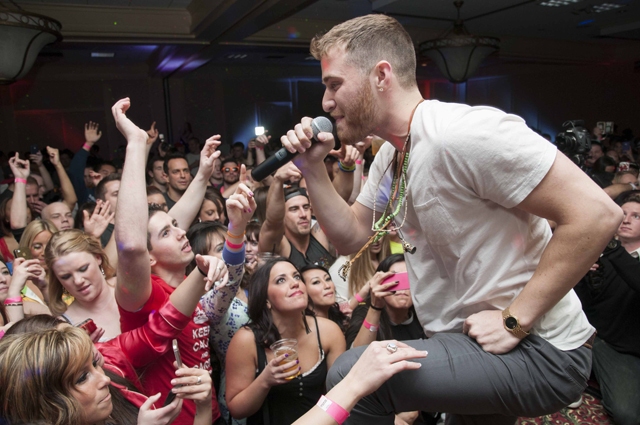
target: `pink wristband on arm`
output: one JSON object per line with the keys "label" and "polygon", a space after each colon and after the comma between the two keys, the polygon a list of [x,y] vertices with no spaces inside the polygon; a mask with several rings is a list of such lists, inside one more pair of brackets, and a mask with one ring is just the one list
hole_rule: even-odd
{"label": "pink wristband on arm", "polygon": [[226,242],[227,246],[232,249],[237,250],[242,248],[244,244],[244,243],[237,244],[230,242],[227,238]]}
{"label": "pink wristband on arm", "polygon": [[90,150],[92,146],[90,145],[86,142],[83,145],[83,149],[88,150],[86,151],[90,151]]}
{"label": "pink wristband on arm", "polygon": [[363,303],[364,301],[364,300],[360,294],[358,293],[357,292],[354,296],[354,297],[359,303]]}
{"label": "pink wristband on arm", "polygon": [[23,302],[23,300],[21,296],[17,296],[19,297],[7,298],[4,300],[4,304],[18,303]]}
{"label": "pink wristband on arm", "polygon": [[323,395],[322,395],[317,404],[317,406],[324,411],[336,421],[340,425],[350,416],[349,412]]}
{"label": "pink wristband on arm", "polygon": [[14,181],[16,183],[21,183],[26,184],[27,182],[27,180],[23,178],[15,178]]}
{"label": "pink wristband on arm", "polygon": [[363,160],[359,159],[358,159],[354,162],[358,165],[361,165],[363,162]]}

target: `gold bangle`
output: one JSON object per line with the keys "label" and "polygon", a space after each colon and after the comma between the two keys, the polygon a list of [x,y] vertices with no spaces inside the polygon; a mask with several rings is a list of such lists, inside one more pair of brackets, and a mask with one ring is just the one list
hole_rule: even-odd
{"label": "gold bangle", "polygon": [[231,238],[237,239],[241,239],[245,237],[246,231],[245,231],[240,235],[235,235],[230,232],[231,231],[227,231],[227,235]]}

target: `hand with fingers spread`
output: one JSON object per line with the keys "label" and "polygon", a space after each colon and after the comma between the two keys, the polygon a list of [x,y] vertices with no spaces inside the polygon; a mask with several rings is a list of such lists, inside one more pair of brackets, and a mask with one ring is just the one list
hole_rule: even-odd
{"label": "hand with fingers spread", "polygon": [[85,124],[85,128],[84,132],[85,136],[85,140],[89,145],[93,145],[95,143],[101,138],[102,134],[99,130],[99,124],[91,121]]}
{"label": "hand with fingers spread", "polygon": [[15,156],[9,159],[9,164],[12,172],[15,178],[27,179],[30,174],[30,162],[26,160],[19,159],[19,154],[16,152]]}
{"label": "hand with fingers spread", "polygon": [[133,123],[126,115],[126,113],[129,109],[131,105],[129,97],[118,100],[112,107],[111,110],[116,123],[116,126],[126,139],[128,143],[143,143],[146,145],[149,135]]}
{"label": "hand with fingers spread", "polygon": [[204,275],[205,285],[205,290],[209,291],[214,285],[219,288],[225,286],[228,282],[228,271],[226,265],[223,260],[212,256],[198,254],[195,256],[196,264],[200,272],[200,273]]}
{"label": "hand with fingers spread", "polygon": [[244,182],[247,178],[247,173],[245,165],[242,163],[240,173],[240,183],[234,194],[230,196],[226,203],[227,215],[229,222],[229,227],[230,231],[233,230],[233,234],[239,234],[243,233],[246,226],[253,216],[257,207],[253,193]]}
{"label": "hand with fingers spread", "polygon": [[221,135],[215,135],[208,138],[205,142],[205,144],[201,151],[198,173],[202,175],[205,180],[209,180],[213,173],[215,160],[221,156],[221,152],[217,150],[218,147],[221,143]]}
{"label": "hand with fingers spread", "polygon": [[57,166],[60,164],[59,150],[55,148],[47,146],[46,148],[49,158],[50,161],[52,165]]}
{"label": "hand with fingers spread", "polygon": [[169,404],[161,408],[155,409],[153,407],[156,402],[160,399],[162,393],[157,393],[157,394],[150,396],[140,408],[138,415],[137,425],[167,425],[173,422],[180,413],[182,409],[183,401],[181,398],[176,398]]}
{"label": "hand with fingers spread", "polygon": [[[194,368],[189,368],[184,366],[175,370],[176,378],[172,379],[171,383],[174,388],[172,390],[177,396],[177,398],[193,400],[199,407],[208,407],[210,412],[211,407],[212,393],[212,381],[209,373],[206,369]],[[177,365],[174,361],[174,366],[177,367]]]}
{"label": "hand with fingers spread", "polygon": [[387,289],[399,283],[396,281],[389,282],[383,284],[382,282],[387,278],[394,275],[394,272],[389,271],[385,272],[380,271],[375,273],[373,277],[366,283],[370,286],[371,301],[371,305],[378,308],[383,308],[386,304],[385,297],[393,295],[393,292]]}
{"label": "hand with fingers spread", "polygon": [[147,144],[151,145],[156,141],[159,136],[159,132],[157,128],[156,127],[156,123],[155,121],[151,124],[151,128],[148,130],[146,132],[148,136]]}
{"label": "hand with fingers spread", "polygon": [[83,226],[86,233],[99,239],[115,216],[115,211],[112,211],[109,201],[96,200],[96,205],[91,216],[87,210],[83,210]]}
{"label": "hand with fingers spread", "polygon": [[264,149],[266,145],[268,145],[271,138],[270,134],[269,136],[267,135],[268,131],[269,130],[265,130],[264,134],[257,136],[255,140],[256,144],[256,148],[260,149]]}
{"label": "hand with fingers spread", "polygon": [[326,156],[335,147],[335,140],[332,133],[324,132],[319,133],[317,137],[318,142],[312,145],[313,131],[311,126],[312,118],[308,117],[304,117],[299,124],[296,125],[293,130],[289,130],[286,135],[281,137],[282,146],[291,153],[298,152],[299,154],[294,160],[295,163],[302,171],[310,165],[315,164],[321,164]]}

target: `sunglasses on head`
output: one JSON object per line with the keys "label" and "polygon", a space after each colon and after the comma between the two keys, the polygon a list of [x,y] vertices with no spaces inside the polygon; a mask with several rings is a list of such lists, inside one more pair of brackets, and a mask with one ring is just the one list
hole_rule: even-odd
{"label": "sunglasses on head", "polygon": [[223,168],[223,171],[228,173],[229,172],[234,171],[232,172],[237,172],[239,171],[239,167],[227,167]]}

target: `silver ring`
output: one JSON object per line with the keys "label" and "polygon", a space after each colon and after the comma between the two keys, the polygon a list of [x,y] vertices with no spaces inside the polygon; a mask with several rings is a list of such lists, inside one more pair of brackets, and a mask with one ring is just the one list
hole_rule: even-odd
{"label": "silver ring", "polygon": [[216,287],[220,285],[222,282],[221,280],[218,280],[214,281],[214,286],[216,286]]}
{"label": "silver ring", "polygon": [[202,384],[201,383],[201,378],[202,377],[198,376],[196,385]]}
{"label": "silver ring", "polygon": [[386,345],[386,348],[389,353],[390,354],[394,354],[396,351],[397,353],[398,348],[396,344],[392,342],[391,342]]}

